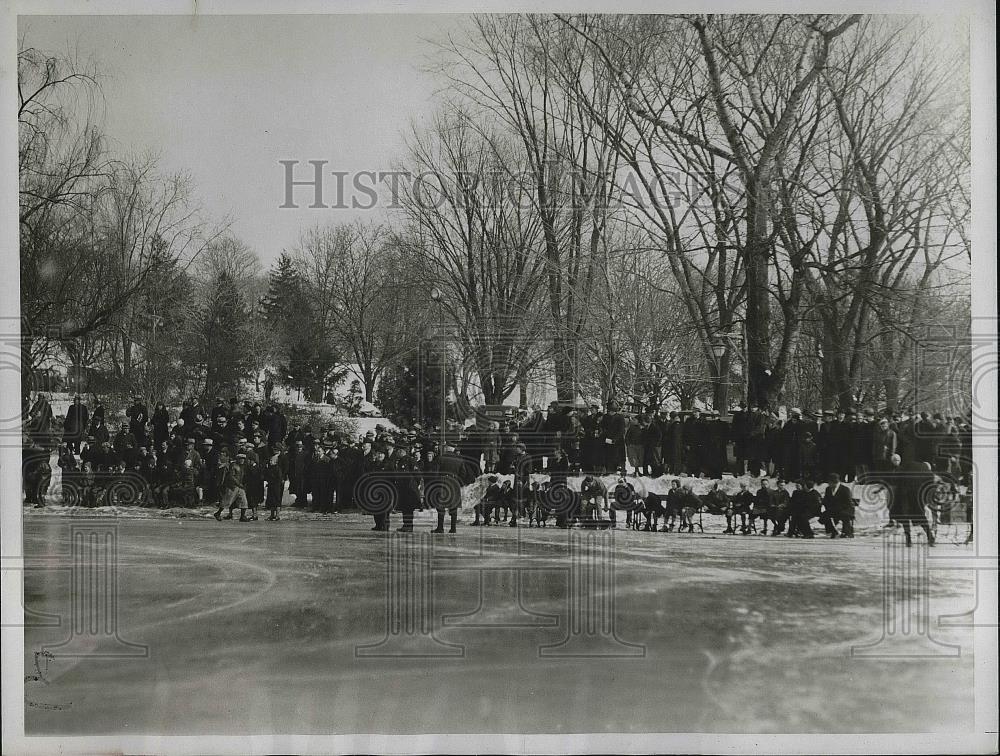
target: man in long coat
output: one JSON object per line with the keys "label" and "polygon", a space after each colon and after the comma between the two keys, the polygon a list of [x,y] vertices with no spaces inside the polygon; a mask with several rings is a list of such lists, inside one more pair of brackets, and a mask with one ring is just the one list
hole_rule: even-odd
{"label": "man in long coat", "polygon": [[80,396],[75,396],[72,404],[68,409],[63,425],[64,432],[63,439],[69,450],[76,454],[80,454],[80,445],[89,426],[89,412],[87,406],[82,403]]}

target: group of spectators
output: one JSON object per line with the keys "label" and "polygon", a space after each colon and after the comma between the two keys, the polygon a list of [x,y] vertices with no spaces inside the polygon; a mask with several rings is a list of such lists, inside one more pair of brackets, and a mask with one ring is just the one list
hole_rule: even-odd
{"label": "group of spectators", "polygon": [[885,413],[879,418],[873,409],[805,412],[793,407],[784,421],[775,413],[741,406],[727,422],[716,411],[693,410],[687,413],[659,411],[625,415],[612,405],[606,411],[594,404],[584,409],[564,408],[553,402],[545,415],[538,406],[518,419],[462,431],[458,451],[469,459],[483,458],[487,472],[508,470],[518,443],[523,443],[531,457],[539,459],[558,447],[566,455],[572,469],[608,474],[627,471],[653,477],[665,474],[721,478],[723,473],[777,476],[789,481],[810,478],[821,481],[836,472],[845,483],[857,480],[872,470],[888,468],[892,455],[898,454],[904,463],[929,462],[935,470],[958,478],[971,470],[972,431],[969,419],[922,412],[909,414]]}
{"label": "group of spectators", "polygon": [[[90,505],[132,503],[163,507],[214,504],[216,519],[232,518],[238,507],[241,520],[256,520],[258,508],[268,508],[272,520],[278,519],[287,488],[294,505],[332,514],[357,505],[374,516],[374,530],[388,530],[391,511],[403,513],[403,530],[412,529],[413,512],[424,507],[439,509],[439,532],[449,511],[453,531],[463,486],[485,473],[491,474],[473,525],[507,523],[545,526],[550,515],[565,528],[576,522],[616,522],[615,511],[624,512],[626,526],[654,530],[693,531],[692,513],[706,511],[727,516],[727,534],[756,532],[811,537],[808,517],[820,517],[829,535],[853,536],[853,502],[844,484],[894,470],[911,472],[909,476],[884,476],[898,503],[910,495],[894,482],[937,470],[955,482],[968,473],[972,435],[967,420],[922,414],[875,417],[873,410],[805,414],[793,407],[784,423],[771,413],[741,407],[728,422],[713,412],[623,414],[614,407],[563,408],[554,403],[545,414],[538,408],[506,421],[428,430],[417,424],[407,430],[381,427],[357,437],[289,421],[279,404],[218,399],[207,409],[195,398],[187,399],[175,415],[160,401],[151,410],[138,396],[109,429],[100,400],[91,410],[76,396],[59,427],[46,397],[41,394],[27,412],[24,454],[25,501],[42,507],[51,476],[49,461],[53,445],[57,446],[64,502]],[[729,496],[716,485],[708,496],[698,497],[676,480],[668,495],[637,493],[636,476],[681,475],[719,479],[725,471],[763,477],[758,488]],[[570,491],[566,481],[571,474],[585,474],[580,492]],[[622,475],[610,494],[599,476]],[[813,481],[828,482],[822,499]],[[532,481],[532,473],[547,473],[548,481]],[[497,475],[514,476],[501,483]]]}

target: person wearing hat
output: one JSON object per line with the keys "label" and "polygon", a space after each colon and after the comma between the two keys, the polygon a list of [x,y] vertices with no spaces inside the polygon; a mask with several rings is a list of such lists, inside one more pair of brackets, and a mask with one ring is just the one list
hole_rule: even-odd
{"label": "person wearing hat", "polygon": [[213,406],[210,411],[210,418],[213,425],[215,424],[216,420],[220,415],[225,416],[227,413],[226,407],[224,401],[221,397],[216,397]]}
{"label": "person wearing hat", "polygon": [[685,445],[684,469],[693,476],[699,476],[704,470],[706,443],[706,427],[699,408],[695,407],[689,417],[684,421],[683,432],[683,437]]}
{"label": "person wearing hat", "polygon": [[287,461],[284,454],[285,449],[283,442],[277,442],[270,447],[270,453],[264,466],[264,479],[266,490],[265,502],[269,513],[268,521],[274,521],[280,520],[279,512],[282,503],[287,473]]}
{"label": "person wearing hat", "polygon": [[317,452],[314,456],[314,469],[312,475],[312,490],[313,510],[329,514],[335,513],[335,503],[337,499],[339,479],[342,463],[340,459],[335,436],[331,431],[323,435],[317,448]]}
{"label": "person wearing hat", "polygon": [[604,518],[602,512],[610,509],[607,487],[599,477],[592,475],[586,475],[580,483],[580,501],[581,505],[580,516],[583,522],[590,526],[597,527]]}
{"label": "person wearing hat", "polygon": [[850,430],[846,408],[840,408],[833,419],[828,424],[828,455],[829,459],[824,478],[831,472],[837,472],[844,480],[850,467]]}
{"label": "person wearing hat", "polygon": [[220,481],[217,473],[221,447],[216,447],[212,436],[206,436],[202,441],[199,451],[204,462],[201,472],[199,483],[202,490],[202,501],[206,504],[214,504],[218,503],[221,493],[219,486]]}
{"label": "person wearing hat", "polygon": [[601,456],[603,449],[598,421],[598,405],[590,405],[587,409],[585,415],[579,419],[581,429],[580,452],[580,465],[582,470],[595,472],[602,468]]}
{"label": "person wearing hat", "polygon": [[531,493],[530,485],[533,468],[533,459],[527,452],[524,443],[517,443],[516,448],[516,455],[513,461],[512,468],[514,475],[513,485],[514,497],[510,527],[517,527],[518,518],[526,513]]}
{"label": "person wearing hat", "polygon": [[846,474],[840,478],[843,483],[851,480],[855,480],[862,465],[867,451],[863,448],[865,439],[864,440],[863,416],[853,409],[848,411],[847,416],[845,434],[847,441],[847,466]]}
{"label": "person wearing hat", "polygon": [[934,474],[927,463],[918,462],[903,466],[900,456],[896,454],[890,460],[890,467],[894,474],[885,476],[881,482],[886,491],[888,502],[890,520],[898,523],[903,527],[906,547],[912,547],[911,526],[916,525],[924,531],[929,546],[935,546],[935,539],[931,525],[927,515],[929,509],[933,504],[933,493],[936,488]]}
{"label": "person wearing hat", "polygon": [[733,412],[730,428],[730,436],[732,440],[737,471],[737,476],[742,475],[746,472],[747,455],[750,436],[750,425],[751,419],[745,403],[740,402],[737,410]]}
{"label": "person wearing hat", "polygon": [[240,444],[239,453],[243,458],[242,462],[244,470],[244,488],[246,495],[248,508],[250,511],[249,520],[257,520],[257,507],[264,503],[265,492],[264,469],[257,454],[250,441],[243,439]]}
{"label": "person wearing hat", "polygon": [[720,479],[728,466],[728,456],[727,447],[730,437],[730,424],[722,419],[719,412],[713,409],[706,425],[706,438],[707,442],[706,449],[707,456],[706,467],[710,478]]}
{"label": "person wearing hat", "polygon": [[397,532],[412,532],[413,528],[414,512],[420,508],[420,475],[415,458],[410,455],[405,448],[399,448],[395,454],[395,469],[392,480],[396,490],[395,495],[396,510],[400,512],[402,519],[402,526],[397,528]]}
{"label": "person wearing hat", "polygon": [[476,476],[468,463],[456,454],[453,442],[446,439],[443,445],[443,453],[431,464],[424,477],[425,485],[424,489],[425,505],[437,509],[437,526],[431,533],[444,533],[445,514],[449,514],[450,522],[449,533],[456,533],[458,512],[462,505],[462,487],[472,482]]}
{"label": "person wearing hat", "polygon": [[662,456],[665,472],[671,474],[679,474],[684,470],[685,454],[684,426],[678,412],[671,410],[662,441]]}
{"label": "person wearing hat", "polygon": [[611,501],[609,512],[612,529],[617,527],[616,516],[617,510],[624,510],[626,514],[626,520],[625,525],[626,529],[638,529],[640,517],[638,503],[642,501],[638,496],[634,485],[628,481],[625,476],[620,476],[618,479],[611,495]]}
{"label": "person wearing hat", "polygon": [[131,407],[125,412],[129,420],[129,432],[135,437],[137,444],[141,445],[146,443],[146,425],[149,419],[149,414],[148,409],[143,401],[141,396],[135,396]]}
{"label": "person wearing hat", "polygon": [[804,427],[801,408],[794,407],[789,410],[789,416],[781,429],[781,450],[776,472],[780,476],[794,479],[799,477],[801,469],[800,448]]}
{"label": "person wearing hat", "polygon": [[[228,450],[223,450],[219,456],[219,463],[222,495],[219,506],[213,516],[217,521],[233,518],[233,510],[239,506],[240,512],[239,522],[247,522],[246,511],[248,504],[244,487],[244,465],[246,454],[242,454],[243,460],[238,453],[236,459],[232,458]],[[228,508],[228,512],[223,518],[222,511]]]}
{"label": "person wearing hat", "polygon": [[603,452],[604,470],[611,472],[625,471],[626,459],[626,423],[625,419],[614,402],[609,402],[607,412],[600,423],[601,435],[604,443]]}
{"label": "person wearing hat", "polygon": [[291,506],[302,507],[306,506],[308,493],[308,478],[310,459],[304,448],[304,442],[297,438],[289,445],[287,453],[289,492],[293,497]]}
{"label": "person wearing hat", "polygon": [[816,468],[820,477],[824,477],[832,470],[831,461],[833,451],[831,437],[831,423],[835,420],[836,414],[831,410],[823,410],[820,415],[817,432],[814,439],[816,444]]}
{"label": "person wearing hat", "polygon": [[853,443],[854,468],[853,481],[862,481],[867,474],[872,469],[874,462],[873,454],[874,442],[874,432],[876,428],[874,411],[870,408],[866,408],[860,417],[855,430],[855,437]]}
{"label": "person wearing hat", "polygon": [[78,455],[80,451],[80,447],[90,422],[88,407],[83,403],[80,396],[76,395],[67,411],[63,424],[63,441],[71,453]]}
{"label": "person wearing hat", "polygon": [[[853,538],[854,502],[851,493],[846,484],[841,481],[839,475],[832,473],[828,478],[828,484],[822,500],[823,510],[821,519],[830,538],[842,537],[847,538]],[[839,521],[842,530],[838,531],[836,526]]]}
{"label": "person wearing hat", "polygon": [[169,435],[170,425],[170,414],[163,402],[157,402],[154,407],[153,413],[150,419],[150,425],[152,429],[152,439],[154,446],[167,439]]}

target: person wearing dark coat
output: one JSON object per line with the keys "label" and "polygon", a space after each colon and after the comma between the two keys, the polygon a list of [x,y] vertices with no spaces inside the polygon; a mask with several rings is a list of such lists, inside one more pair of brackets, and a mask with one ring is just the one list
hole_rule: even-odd
{"label": "person wearing dark coat", "polygon": [[324,512],[329,511],[332,505],[333,492],[328,486],[330,480],[329,459],[322,447],[317,447],[312,454],[309,470],[309,487],[311,494],[311,507],[313,511]]}
{"label": "person wearing dark coat", "polygon": [[599,477],[591,476],[585,476],[581,483],[580,490],[581,507],[580,517],[589,524],[595,525],[603,519],[602,510],[607,511],[610,505],[607,488]]}
{"label": "person wearing dark coat", "polygon": [[802,476],[811,478],[815,476],[818,462],[818,447],[814,436],[810,431],[806,431],[799,443],[799,449],[798,454],[800,465],[800,472]]}
{"label": "person wearing dark coat", "polygon": [[40,446],[47,449],[51,448],[54,417],[52,409],[47,396],[43,393],[39,393],[28,414],[25,426],[32,437]]}
{"label": "person wearing dark coat", "polygon": [[453,444],[445,442],[444,451],[433,463],[425,476],[425,502],[437,510],[437,526],[431,533],[444,533],[444,522],[446,512],[450,518],[450,527],[448,533],[456,533],[458,512],[462,503],[461,487],[475,480],[476,475],[469,464],[455,453]]}
{"label": "person wearing dark coat", "polygon": [[527,454],[523,444],[518,444],[515,458],[512,465],[514,477],[513,483],[514,499],[513,514],[510,521],[510,527],[517,527],[518,516],[526,513],[530,496],[530,477],[533,470],[533,458]]}
{"label": "person wearing dark coat", "polygon": [[762,470],[766,471],[768,453],[767,448],[769,421],[766,413],[754,406],[748,410],[748,424],[746,448],[747,464],[747,471],[752,477],[757,477],[761,474]]}
{"label": "person wearing dark coat", "polygon": [[300,507],[306,507],[309,487],[309,472],[311,465],[310,455],[306,452],[302,440],[297,440],[289,453],[288,462],[289,490],[294,495],[293,506]]}
{"label": "person wearing dark coat", "polygon": [[[828,479],[828,485],[822,500],[823,510],[823,519],[827,532],[831,538],[843,537],[848,538],[853,538],[854,504],[851,493],[846,484],[842,483],[838,474],[832,473]],[[837,530],[836,525],[838,521],[841,525],[841,531]]]}
{"label": "person wearing dark coat", "polygon": [[365,471],[359,482],[359,498],[362,505],[372,514],[374,522],[373,531],[388,531],[391,512],[396,504],[396,493],[395,480],[391,464],[387,462],[383,450],[373,450],[370,460],[365,463]]}
{"label": "person wearing dark coat", "polygon": [[720,418],[717,413],[713,410],[705,425],[706,445],[706,456],[705,467],[710,478],[720,479],[728,465],[728,457],[727,448],[730,429],[728,423]]}
{"label": "person wearing dark coat", "polygon": [[699,410],[695,409],[692,414],[684,422],[683,436],[686,448],[685,471],[696,477],[706,470],[707,428]]}
{"label": "person wearing dark coat", "polygon": [[762,478],[760,482],[760,487],[755,496],[753,509],[751,517],[751,524],[758,518],[762,521],[762,528],[761,535],[767,535],[767,522],[774,517],[776,509],[775,504],[776,495],[774,490],[769,487],[767,478]]}
{"label": "person wearing dark coat", "polygon": [[244,469],[244,487],[251,520],[257,520],[256,508],[264,503],[265,495],[265,486],[264,469],[255,450],[250,447],[249,443],[245,442],[240,447],[238,458],[242,461]]}
{"label": "person wearing dark coat", "polygon": [[851,444],[849,435],[850,431],[847,412],[843,409],[837,412],[836,418],[828,424],[828,451],[829,461],[827,465],[826,475],[832,472],[838,473],[845,480],[851,468]]}
{"label": "person wearing dark coat", "polygon": [[483,444],[482,435],[478,428],[474,426],[462,431],[458,445],[458,454],[464,459],[481,471],[481,460],[483,452]]}
{"label": "person wearing dark coat", "polygon": [[361,450],[354,446],[344,446],[339,451],[335,466],[337,501],[336,506],[338,511],[342,512],[354,506],[354,487],[362,472]]}
{"label": "person wearing dark coat", "polygon": [[663,442],[664,455],[663,455],[666,471],[671,474],[679,474],[685,470],[685,450],[684,427],[677,412],[671,412]]}
{"label": "person wearing dark coat", "polygon": [[911,526],[916,525],[924,530],[929,546],[935,546],[935,539],[927,515],[926,507],[933,503],[933,496],[936,485],[936,479],[929,464],[925,462],[913,462],[903,466],[899,455],[894,455],[890,463],[891,475],[886,476],[883,483],[886,489],[889,502],[889,519],[900,524],[904,530],[906,547],[912,546]]}
{"label": "person wearing dark coat", "polygon": [[136,437],[130,431],[128,427],[122,425],[112,441],[112,446],[115,452],[120,455],[129,447],[135,448],[137,444]]}
{"label": "person wearing dark coat", "polygon": [[739,409],[732,414],[730,432],[734,448],[734,454],[737,468],[736,475],[743,475],[746,471],[746,463],[748,459],[748,445],[750,437],[751,423],[750,415],[744,404],[740,404]]}
{"label": "person wearing dark coat", "polygon": [[544,426],[544,431],[546,442],[545,454],[550,457],[552,452],[555,448],[560,448],[569,453],[571,441],[572,420],[568,412],[559,407],[558,402],[551,402],[549,407]]}
{"label": "person wearing dark coat", "polygon": [[599,419],[596,406],[592,405],[587,409],[587,414],[580,419],[582,435],[580,443],[580,463],[583,471],[596,473],[603,470],[603,441],[600,436]]}
{"label": "person wearing dark coat", "polygon": [[781,448],[777,473],[780,477],[796,479],[800,476],[801,468],[799,457],[800,445],[804,430],[800,409],[794,407],[790,412],[790,417],[781,428],[780,437]]}
{"label": "person wearing dark coat", "polygon": [[574,499],[568,486],[568,480],[570,469],[568,457],[560,450],[549,463],[548,469],[549,477],[549,484],[544,492],[545,506],[546,511],[555,514],[557,527],[566,528],[577,514],[573,509]]}
{"label": "person wearing dark coat", "polygon": [[650,476],[662,473],[661,443],[663,442],[660,423],[654,418],[646,417],[641,428],[640,435],[642,450],[642,471],[644,475]]}
{"label": "person wearing dark coat", "polygon": [[888,419],[882,418],[872,432],[872,463],[874,471],[889,470],[891,458],[897,454],[897,433],[890,428]]}
{"label": "person wearing dark coat", "polygon": [[[193,405],[193,399],[184,399],[179,415],[179,419],[183,420],[186,425],[189,425],[195,422],[196,412]],[[156,412],[154,408],[154,416]],[[158,403],[157,408],[160,407]]]}
{"label": "person wearing dark coat", "polygon": [[268,443],[272,444],[278,441],[283,441],[288,434],[288,419],[282,411],[280,407],[275,407],[269,424],[267,430],[267,439]]}
{"label": "person wearing dark coat", "polygon": [[165,404],[161,402],[156,404],[151,420],[153,441],[154,446],[159,446],[160,443],[168,438],[170,418]]}
{"label": "person wearing dark coat", "polygon": [[400,532],[412,532],[413,526],[414,512],[420,508],[420,475],[413,457],[403,450],[397,460],[394,480],[396,488],[396,507],[402,515],[402,526],[396,530]]}
{"label": "person wearing dark coat", "polygon": [[48,490],[52,475],[49,453],[31,434],[25,433],[23,439],[22,457],[23,485],[25,504],[31,504],[38,508],[44,507],[44,497]]}
{"label": "person wearing dark coat", "polygon": [[853,482],[861,482],[873,465],[872,450],[874,445],[873,432],[875,427],[872,416],[868,414],[871,410],[867,410],[865,416],[858,419],[856,423],[850,425],[851,432],[852,476]]}
{"label": "person wearing dark coat", "polygon": [[266,496],[265,503],[270,513],[268,520],[275,521],[280,519],[279,512],[282,502],[285,480],[287,475],[286,462],[283,452],[283,445],[279,443],[270,448],[270,455],[264,467],[264,480],[266,487]]}
{"label": "person wearing dark coat", "polygon": [[517,434],[504,434],[499,451],[499,458],[497,468],[497,472],[501,474],[508,474],[512,472],[513,462],[517,454],[517,446],[519,442]]}
{"label": "person wearing dark coat", "polygon": [[746,483],[741,481],[739,490],[734,496],[732,502],[733,516],[739,516],[741,523],[740,530],[741,534],[746,535],[750,533],[750,525],[753,521],[753,510],[755,502],[755,494],[749,490]]}
{"label": "person wearing dark coat", "polygon": [[770,517],[773,523],[772,536],[777,536],[784,532],[789,516],[790,496],[785,486],[783,481],[779,479],[773,493]]}
{"label": "person wearing dark coat", "polygon": [[789,524],[787,537],[797,537],[810,538],[814,537],[810,524],[810,518],[818,514],[820,503],[818,494],[814,488],[811,480],[796,482],[795,490],[791,494],[789,505]]}
{"label": "person wearing dark coat", "polygon": [[125,412],[129,420],[129,430],[139,444],[145,444],[147,439],[146,425],[149,419],[149,412],[141,397],[135,396],[131,407]]}
{"label": "person wearing dark coat", "polygon": [[610,472],[619,471],[625,472],[626,456],[626,422],[624,417],[612,403],[600,426],[604,447],[603,453],[605,470]]}
{"label": "person wearing dark coat", "polygon": [[89,413],[88,409],[79,396],[75,396],[72,404],[68,409],[63,425],[63,441],[71,452],[75,454],[80,454],[80,445],[84,438],[89,424]]}
{"label": "person wearing dark coat", "polygon": [[531,413],[518,427],[517,433],[520,441],[524,443],[528,454],[540,462],[541,457],[548,451],[543,432],[544,418],[539,407],[535,406]]}

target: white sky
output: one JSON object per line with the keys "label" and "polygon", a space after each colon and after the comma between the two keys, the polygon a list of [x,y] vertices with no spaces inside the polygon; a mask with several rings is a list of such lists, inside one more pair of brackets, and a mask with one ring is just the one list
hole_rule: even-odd
{"label": "white sky", "polygon": [[[265,267],[297,240],[301,230],[320,222],[352,220],[363,214],[358,210],[308,209],[312,190],[300,188],[295,195],[302,209],[278,209],[284,200],[284,170],[278,160],[302,160],[297,178],[313,176],[307,160],[329,160],[328,170],[391,170],[404,154],[404,137],[413,119],[422,120],[432,112],[437,80],[422,69],[435,52],[429,41],[459,28],[464,17],[455,15],[290,16],[98,16],[20,17],[19,37],[25,45],[56,52],[74,51],[98,65],[103,77],[105,130],[116,153],[152,151],[160,155],[162,169],[189,171],[202,204],[213,219],[231,216],[233,233],[257,251]],[[328,192],[334,183],[329,178],[324,184]]]}

